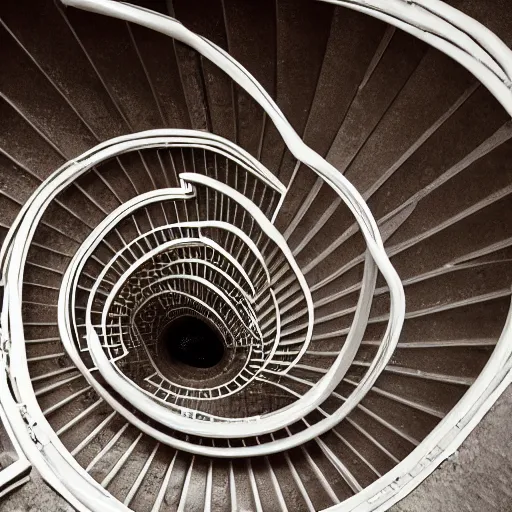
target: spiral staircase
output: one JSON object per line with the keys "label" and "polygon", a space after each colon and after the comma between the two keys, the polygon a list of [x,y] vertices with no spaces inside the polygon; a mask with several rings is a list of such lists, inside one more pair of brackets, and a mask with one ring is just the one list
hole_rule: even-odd
{"label": "spiral staircase", "polygon": [[[385,511],[413,489],[454,452],[510,382],[512,249],[512,53],[500,39],[473,19],[439,0],[141,0],[129,4],[106,0],[21,0],[0,3],[0,113],[1,289],[0,400],[0,500],[26,483],[34,470],[75,509],[82,511]],[[502,35],[507,34],[506,6],[489,21]]]}

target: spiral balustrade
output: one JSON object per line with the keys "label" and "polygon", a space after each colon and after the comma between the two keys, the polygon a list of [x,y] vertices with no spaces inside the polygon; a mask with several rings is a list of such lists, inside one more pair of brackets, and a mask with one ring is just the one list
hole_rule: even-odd
{"label": "spiral balustrade", "polygon": [[[31,462],[49,484],[78,510],[228,510],[384,510],[413,488],[456,448],[510,380],[510,288],[491,284],[511,277],[503,265],[509,245],[496,242],[461,253],[439,254],[437,266],[411,275],[407,250],[429,238],[425,233],[408,237],[409,221],[420,200],[511,138],[508,122],[455,168],[422,189],[418,197],[384,213],[370,199],[387,178],[381,178],[365,190],[302,139],[261,84],[226,51],[169,16],[112,0],[62,0],[62,4],[153,30],[181,42],[224,72],[263,112],[264,125],[294,162],[288,177],[227,138],[200,129],[156,128],[109,138],[63,163],[24,201],[5,238],[0,257],[3,280],[0,414],[20,459],[1,473],[0,492],[24,481]],[[485,86],[507,112],[512,112],[510,50],[487,29],[440,1],[333,1],[401,28],[457,60]],[[441,340],[450,329],[462,331],[468,315],[490,316],[478,307],[491,300],[499,338]],[[500,268],[486,289],[476,291],[449,273],[478,270],[479,261]],[[442,351],[454,349],[454,366],[464,347],[478,350],[477,377],[454,374]],[[448,303],[429,283],[445,278],[445,288],[457,288],[458,301]],[[395,165],[388,177],[434,133],[433,129]],[[394,33],[387,31],[376,55],[381,59]],[[418,340],[415,333],[431,330],[432,340]],[[420,350],[416,370],[410,354]],[[473,86],[452,114],[475,92]],[[395,386],[386,383],[395,377],[404,381]],[[451,224],[466,218],[458,212]],[[479,210],[470,205],[466,217]]]}

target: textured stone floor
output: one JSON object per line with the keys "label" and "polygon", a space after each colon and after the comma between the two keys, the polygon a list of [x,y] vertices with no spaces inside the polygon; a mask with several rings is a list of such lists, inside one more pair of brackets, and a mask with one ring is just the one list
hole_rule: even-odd
{"label": "textured stone floor", "polygon": [[512,387],[509,387],[487,415],[471,434],[456,454],[444,463],[417,489],[393,508],[392,512],[512,512],[512,430],[509,425],[512,409]]}
{"label": "textured stone floor", "polygon": [[0,512],[72,512],[75,510],[68,503],[55,493],[44,483],[39,475],[33,470],[31,476],[31,481],[12,493],[0,503]]}

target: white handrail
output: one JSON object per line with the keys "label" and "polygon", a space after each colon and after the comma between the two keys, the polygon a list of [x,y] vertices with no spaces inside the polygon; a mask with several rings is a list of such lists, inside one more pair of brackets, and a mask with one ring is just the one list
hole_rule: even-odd
{"label": "white handrail", "polygon": [[495,97],[510,115],[512,115],[512,52],[496,35],[480,23],[440,0],[316,0],[349,8],[369,15],[399,28],[422,40],[446,54],[470,71]]}

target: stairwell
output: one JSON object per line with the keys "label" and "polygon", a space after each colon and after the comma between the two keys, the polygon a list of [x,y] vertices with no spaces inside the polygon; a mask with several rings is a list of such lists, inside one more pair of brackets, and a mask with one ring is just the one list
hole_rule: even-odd
{"label": "stairwell", "polygon": [[[87,500],[72,493],[82,485],[107,510],[317,511],[339,506],[339,510],[384,510],[405,494],[412,476],[439,464],[455,430],[470,431],[462,420],[408,472],[378,487],[416,454],[478,388],[487,399],[482,415],[506,384],[507,340],[502,335],[510,311],[511,256],[512,126],[506,109],[475,75],[431,45],[370,15],[330,3],[310,0],[208,0],[141,1],[135,4],[174,18],[234,58],[258,81],[304,143],[356,188],[375,219],[385,248],[384,258],[370,261],[366,225],[321,171],[299,160],[269,114],[250,93],[192,46],[138,24],[45,0],[20,0],[0,4],[0,119],[0,199],[5,287],[2,314],[20,298],[19,312],[9,309],[7,346],[12,383],[3,387],[41,414],[36,423],[23,416],[47,460],[70,465],[79,483],[70,488],[58,475],[51,484],[76,507]],[[436,494],[439,511],[448,502],[453,510],[504,509],[511,501],[488,492],[482,506],[468,489],[479,488],[471,476],[450,477],[452,458],[395,510],[426,510]],[[496,493],[503,491],[502,467],[487,463],[496,451],[488,432],[506,432],[507,394],[462,447],[463,472],[480,464],[496,473]],[[215,365],[190,359],[206,331],[183,341],[188,364],[167,348],[169,327],[184,315],[209,327],[223,346]],[[2,498],[0,510],[70,508],[33,473],[32,481]],[[512,44],[512,20],[505,1],[491,7],[463,0],[449,3],[485,24],[508,44]],[[396,347],[385,357],[396,292],[386,270],[386,254],[401,280],[406,300],[405,319]],[[11,435],[3,435],[5,467],[17,459],[27,475],[28,463]],[[492,364],[503,381],[489,379],[487,388],[472,386]],[[363,393],[377,360],[382,367]],[[325,375],[341,377],[332,390]],[[33,223],[25,211],[42,213]],[[38,439],[38,424],[50,441]]]}

